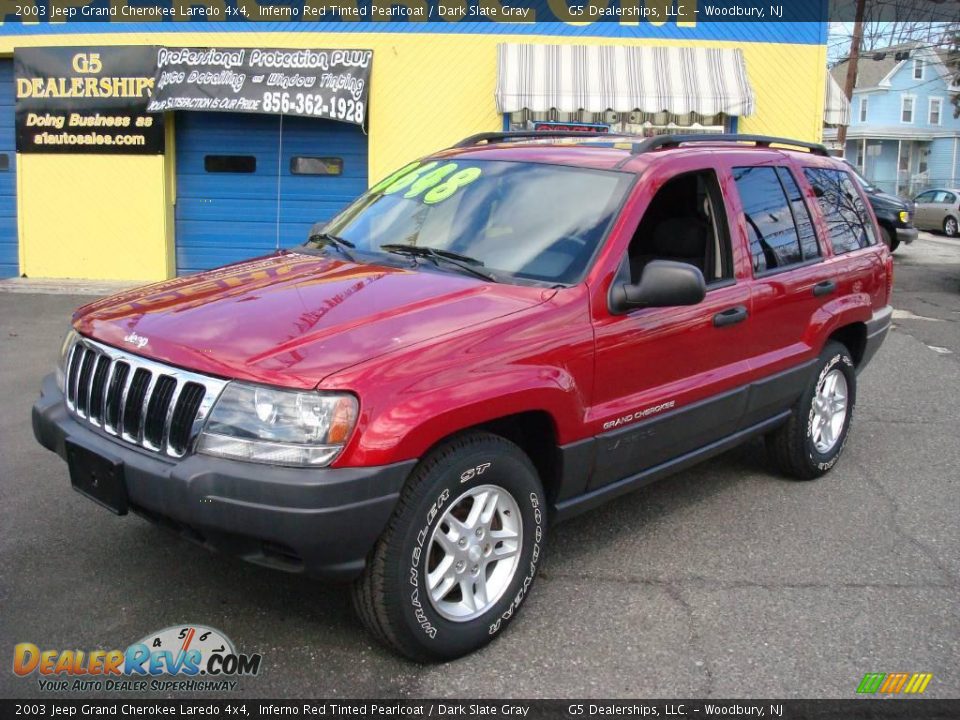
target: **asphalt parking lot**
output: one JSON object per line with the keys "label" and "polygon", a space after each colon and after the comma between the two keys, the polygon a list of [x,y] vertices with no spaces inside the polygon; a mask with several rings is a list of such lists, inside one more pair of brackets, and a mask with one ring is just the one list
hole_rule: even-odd
{"label": "asphalt parking lot", "polygon": [[118,518],[70,490],[65,464],[33,441],[29,412],[42,376],[51,370],[70,311],[90,297],[0,292],[0,536],[0,696],[41,697],[36,678],[18,678],[10,671],[13,646],[21,641],[58,649],[123,648],[150,632],[181,623],[198,623],[222,629],[241,651],[263,653],[262,674],[242,681],[235,694],[252,697],[715,697],[851,697],[865,672],[932,672],[927,697],[960,697],[960,491],[960,241],[923,234],[917,244],[899,249],[896,256],[895,325],[879,355],[860,378],[858,407],[846,453],[831,475],[815,483],[796,483],[770,474],[762,444],[755,442],[554,529],[537,586],[511,630],[478,654],[444,665],[418,667],[376,646],[353,615],[347,591],[212,555],[133,516]]}

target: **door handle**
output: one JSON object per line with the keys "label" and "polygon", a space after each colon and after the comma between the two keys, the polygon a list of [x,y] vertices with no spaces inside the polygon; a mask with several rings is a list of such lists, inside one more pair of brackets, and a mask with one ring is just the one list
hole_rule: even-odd
{"label": "door handle", "polygon": [[722,327],[736,324],[746,320],[748,316],[748,312],[746,307],[742,305],[738,305],[716,314],[713,318],[713,325],[716,327]]}
{"label": "door handle", "polygon": [[821,282],[820,282],[813,286],[813,292],[814,296],[821,296],[831,294],[835,292],[837,288],[837,283],[833,280],[826,280]]}

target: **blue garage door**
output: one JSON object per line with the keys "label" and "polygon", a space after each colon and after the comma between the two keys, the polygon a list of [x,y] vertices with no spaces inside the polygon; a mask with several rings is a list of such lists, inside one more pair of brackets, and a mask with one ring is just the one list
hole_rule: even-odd
{"label": "blue garage door", "polygon": [[[279,212],[279,247],[287,247],[304,243],[312,223],[331,218],[367,188],[367,138],[358,126],[311,118],[284,117],[282,121],[282,156],[280,160],[281,118],[277,116],[233,113],[207,113],[183,112],[176,115],[177,196],[176,201],[176,257],[178,274],[194,272],[272,252],[277,246]],[[278,171],[280,200],[278,205]]]}
{"label": "blue garage door", "polygon": [[16,161],[15,138],[15,105],[13,71],[13,64],[11,60],[0,60],[0,278],[16,276],[18,272],[18,245],[16,215]]}

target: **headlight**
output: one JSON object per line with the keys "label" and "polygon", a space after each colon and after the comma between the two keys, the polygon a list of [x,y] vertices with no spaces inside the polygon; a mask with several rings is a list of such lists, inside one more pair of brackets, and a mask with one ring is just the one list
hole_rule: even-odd
{"label": "headlight", "polygon": [[899,217],[900,221],[905,224],[910,222],[910,213],[906,211],[899,211]]}
{"label": "headlight", "polygon": [[350,394],[289,391],[234,382],[227,385],[216,402],[201,434],[197,450],[208,455],[279,465],[308,466],[325,466],[331,463],[343,448],[356,422],[358,411],[358,400]]}
{"label": "headlight", "polygon": [[79,336],[77,332],[71,328],[64,337],[61,346],[56,369],[55,376],[57,385],[61,392],[65,392],[65,387],[67,367],[66,366],[70,349]]}

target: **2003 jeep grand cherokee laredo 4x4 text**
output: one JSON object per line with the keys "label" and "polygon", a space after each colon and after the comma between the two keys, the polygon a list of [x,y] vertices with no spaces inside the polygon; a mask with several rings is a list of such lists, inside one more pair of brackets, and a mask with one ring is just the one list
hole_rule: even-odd
{"label": "2003 jeep grand cherokee laredo 4x4 text", "polygon": [[855,405],[857,373],[870,361],[889,328],[892,260],[858,184],[821,146],[747,136],[532,138],[527,134],[490,133],[406,166],[379,183],[299,247],[263,258],[117,295],[78,309],[63,345],[59,370],[46,378],[32,417],[37,440],[67,460],[73,487],[119,514],[132,510],[198,541],[260,564],[353,582],[355,605],[366,626],[384,643],[417,660],[452,658],[475,649],[504,629],[527,596],[544,553],[548,525],[715,455],[756,434],[766,434],[770,456],[787,475],[808,480],[829,471],[843,451]]}

